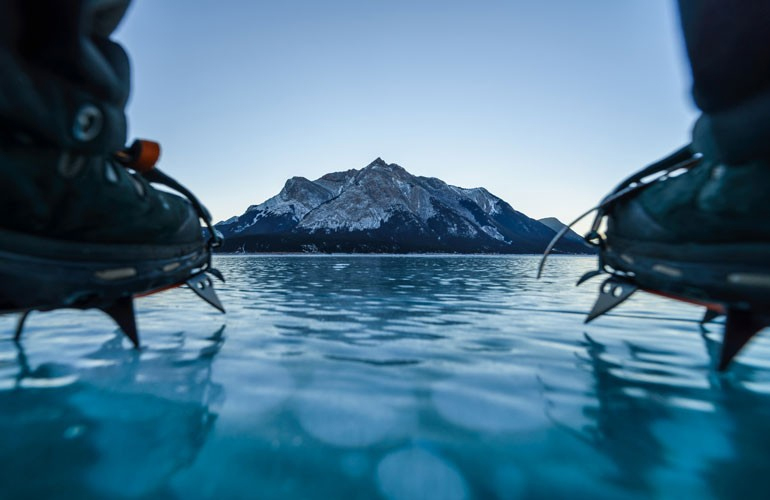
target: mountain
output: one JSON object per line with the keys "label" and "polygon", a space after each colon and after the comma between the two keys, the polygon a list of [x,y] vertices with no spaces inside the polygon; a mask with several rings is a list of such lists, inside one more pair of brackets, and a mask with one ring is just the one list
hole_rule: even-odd
{"label": "mountain", "polygon": [[[558,233],[566,226],[560,220],[554,217],[544,218],[538,219],[538,221]],[[570,241],[580,243],[586,246],[589,250],[591,247],[586,243],[584,238],[571,229],[568,229],[562,238],[565,241]]]}
{"label": "mountain", "polygon": [[[549,227],[513,209],[509,204],[482,188],[467,189],[448,185],[440,179],[414,176],[397,164],[389,164],[378,158],[364,168],[326,174],[313,182],[300,176],[289,179],[279,194],[258,205],[251,205],[244,214],[219,223],[215,227],[226,237],[222,252],[342,252],[375,253],[442,252],[457,253],[541,253],[555,234]],[[579,242],[564,240],[556,247],[559,253],[587,253],[588,249]]]}

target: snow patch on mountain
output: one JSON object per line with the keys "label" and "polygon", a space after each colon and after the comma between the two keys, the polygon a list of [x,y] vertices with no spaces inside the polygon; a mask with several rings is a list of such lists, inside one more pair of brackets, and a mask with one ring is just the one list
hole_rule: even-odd
{"label": "snow patch on mountain", "polygon": [[486,225],[481,227],[481,228],[485,233],[494,238],[500,241],[505,241],[505,237],[494,227],[492,226]]}

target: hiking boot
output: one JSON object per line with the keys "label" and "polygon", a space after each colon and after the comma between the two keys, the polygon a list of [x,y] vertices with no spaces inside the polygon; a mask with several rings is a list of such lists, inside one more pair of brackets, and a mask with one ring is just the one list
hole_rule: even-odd
{"label": "hiking boot", "polygon": [[727,165],[709,156],[709,144],[701,142],[691,148],[707,152],[698,159],[698,154],[689,160],[688,170],[677,176],[666,176],[617,200],[606,208],[607,230],[601,253],[604,263],[613,269],[629,276],[642,288],[708,302],[760,304],[765,309],[770,303],[770,162],[758,161],[737,165]]}
{"label": "hiking boot", "polygon": [[130,172],[110,158],[74,154],[52,149],[25,147],[0,146],[0,209],[4,215],[0,222],[0,231],[71,242],[105,244],[129,244],[175,246],[182,248],[195,248],[202,245],[202,232],[198,217],[189,202],[175,195],[154,189],[143,176]]}
{"label": "hiking boot", "polygon": [[[7,141],[0,146],[0,208],[4,215],[0,223],[0,312],[37,309],[46,310],[64,307],[107,309],[119,300],[181,284],[209,269],[212,239],[204,239],[199,217],[210,223],[209,215],[192,194],[156,169],[143,174],[130,171],[112,157],[80,155],[46,147],[11,144]],[[188,200],[150,186],[148,178],[168,185],[182,192]]]}
{"label": "hiking boot", "polygon": [[[770,205],[766,196],[770,189],[770,163],[760,160],[738,164],[728,164],[719,160],[712,144],[695,133],[695,142],[626,179],[593,210],[598,210],[591,232],[585,238],[599,248],[599,269],[587,273],[578,281],[578,285],[605,272],[611,274],[600,286],[599,295],[587,317],[586,323],[600,317],[624,302],[639,289],[666,297],[706,307],[702,325],[721,315],[726,315],[723,339],[719,360],[714,363],[719,371],[725,370],[731,361],[758,332],[770,325]],[[602,236],[599,229],[606,217],[607,232]]]}
{"label": "hiking boot", "polygon": [[[51,2],[43,8],[24,1],[0,6],[0,29],[5,35],[0,42],[0,205],[0,313],[24,311],[15,334],[18,339],[28,311],[63,308],[98,308],[109,314],[138,347],[132,298],[186,283],[199,296],[222,311],[206,272],[222,278],[210,265],[211,249],[219,243],[207,211],[187,189],[153,167],[160,151],[157,144],[138,140],[131,149],[118,151],[126,141],[125,107],[131,86],[128,54],[110,38],[127,9],[129,0]],[[151,187],[150,182],[163,184],[182,194],[184,198]],[[208,233],[204,239],[199,218],[206,222]]]}

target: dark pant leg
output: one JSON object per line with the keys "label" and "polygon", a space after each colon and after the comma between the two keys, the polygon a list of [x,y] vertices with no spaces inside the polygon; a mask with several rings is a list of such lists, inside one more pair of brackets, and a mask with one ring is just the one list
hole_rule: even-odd
{"label": "dark pant leg", "polygon": [[707,137],[713,144],[717,156],[729,163],[740,163],[758,159],[770,159],[770,0],[679,0],[682,26],[693,75],[693,95],[696,103],[704,114],[696,128],[696,140],[699,135]]}
{"label": "dark pant leg", "polygon": [[0,126],[3,136],[38,142],[68,150],[99,154],[115,151],[126,143],[125,107],[129,92],[129,65],[127,56],[121,47],[108,39],[127,9],[130,0],[0,0]]}

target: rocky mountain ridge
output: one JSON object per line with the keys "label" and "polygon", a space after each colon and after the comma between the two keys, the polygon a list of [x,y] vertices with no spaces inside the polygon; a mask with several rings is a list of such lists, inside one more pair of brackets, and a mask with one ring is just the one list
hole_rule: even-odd
{"label": "rocky mountain ridge", "polygon": [[[377,158],[364,168],[331,173],[313,181],[300,177],[291,177],[277,195],[260,204],[250,206],[244,214],[219,223],[216,227],[226,238],[223,250],[233,252],[370,252],[395,253],[422,252],[476,253],[540,253],[556,233],[547,226],[515,210],[507,203],[483,188],[462,188],[449,185],[440,179],[414,176],[398,165]],[[569,253],[588,253],[588,248],[573,240],[566,240],[556,247],[558,251]]]}

